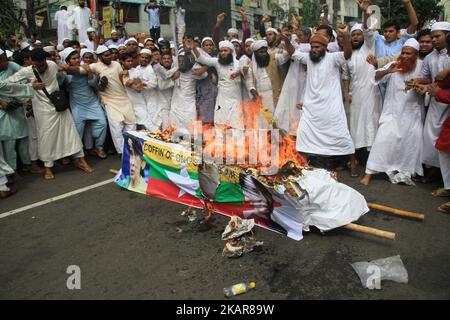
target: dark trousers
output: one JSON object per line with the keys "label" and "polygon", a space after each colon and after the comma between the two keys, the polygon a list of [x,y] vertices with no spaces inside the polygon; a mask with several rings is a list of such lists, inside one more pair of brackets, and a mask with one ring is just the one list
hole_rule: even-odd
{"label": "dark trousers", "polygon": [[152,39],[153,39],[155,43],[157,43],[159,38],[160,38],[160,27],[156,28],[154,28],[150,29],[150,35]]}

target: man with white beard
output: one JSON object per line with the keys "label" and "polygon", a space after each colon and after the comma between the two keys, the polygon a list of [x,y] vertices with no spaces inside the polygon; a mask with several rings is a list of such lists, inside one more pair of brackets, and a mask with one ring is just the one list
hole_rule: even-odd
{"label": "man with white beard", "polygon": [[190,51],[191,50],[183,51],[185,50],[179,52],[178,57],[178,70],[173,78],[175,82],[171,104],[169,119],[172,127],[176,129],[180,134],[189,133],[192,128],[194,123],[197,119],[196,102],[196,81],[207,77],[207,72],[199,76],[195,74],[193,70],[195,59]]}
{"label": "man with white beard", "polygon": [[411,37],[404,45],[400,56],[397,61],[389,64],[375,73],[375,81],[387,84],[386,94],[380,121],[380,125],[367,162],[365,177],[361,180],[361,184],[368,185],[373,174],[380,173],[387,173],[392,183],[405,183],[413,186],[411,177],[416,174],[422,175],[423,171],[421,162],[422,146],[421,140],[423,129],[423,99],[413,89],[406,86],[406,82],[418,76],[423,62],[418,59],[419,49],[419,43]]}
{"label": "man with white beard", "polygon": [[235,59],[234,46],[231,42],[226,40],[219,43],[219,56],[215,58],[200,54],[191,40],[186,40],[186,46],[191,49],[199,63],[207,66],[216,68],[218,75],[218,94],[215,107],[214,120],[215,125],[228,126],[234,128],[242,128],[243,124],[241,102],[242,93],[241,92],[241,78],[239,68],[239,62]]}
{"label": "man with white beard", "polygon": [[[286,44],[286,51],[268,53],[268,43],[264,40],[259,40],[252,45],[253,52],[252,62],[246,80],[246,85],[255,100],[258,96],[262,97],[263,106],[273,115],[280,95],[283,83],[281,73],[279,67],[288,62],[295,50],[291,43],[284,35],[280,34],[280,39],[284,40]],[[270,128],[270,122],[259,114],[258,118],[259,128],[264,129]]]}
{"label": "man with white beard", "polygon": [[[367,62],[367,56],[375,53],[375,42],[374,33],[367,28],[367,21],[368,17],[367,13],[368,2],[367,7],[363,7],[364,17],[364,25],[360,24],[355,24],[351,30],[351,39],[353,50],[352,56],[344,68],[343,76],[344,90],[346,99],[350,106],[350,116],[349,123],[350,131],[356,150],[371,147],[375,139],[382,107],[381,95],[378,87],[374,85],[373,80],[375,72],[375,68]],[[356,154],[351,155],[350,170],[351,177],[358,177]]]}
{"label": "man with white beard", "polygon": [[300,122],[297,135],[297,150],[309,159],[312,165],[330,170],[335,169],[330,160],[334,158],[353,154],[355,150],[348,128],[342,97],[340,69],[352,55],[352,49],[347,26],[341,25],[338,30],[343,37],[344,52],[327,53],[328,39],[320,34],[314,34],[311,38],[311,53],[296,52],[291,58],[307,65],[308,70],[303,112]]}

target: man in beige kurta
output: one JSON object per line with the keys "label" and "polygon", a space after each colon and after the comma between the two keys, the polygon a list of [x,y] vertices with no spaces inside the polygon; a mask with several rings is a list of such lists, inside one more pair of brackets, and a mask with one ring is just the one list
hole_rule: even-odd
{"label": "man in beige kurta", "polygon": [[117,62],[112,60],[111,53],[107,47],[103,46],[98,46],[96,53],[100,61],[90,65],[90,68],[93,72],[98,74],[99,78],[105,77],[108,79],[108,83],[105,89],[100,91],[100,96],[105,108],[109,124],[111,134],[117,153],[122,154],[123,150],[123,132],[136,130],[136,120],[132,104],[120,79],[122,70],[121,65]]}

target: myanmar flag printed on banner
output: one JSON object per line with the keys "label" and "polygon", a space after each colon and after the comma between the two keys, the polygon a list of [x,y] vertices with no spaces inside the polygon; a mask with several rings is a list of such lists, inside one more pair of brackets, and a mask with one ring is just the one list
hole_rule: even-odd
{"label": "myanmar flag printed on banner", "polygon": [[199,164],[196,158],[192,156],[190,151],[178,144],[168,143],[151,138],[139,132],[125,132],[124,137],[124,146],[121,171],[116,178],[116,184],[128,190],[156,197],[196,208],[205,208],[206,204],[216,212],[228,216],[237,216],[248,219],[255,219],[255,223],[261,227],[286,235],[287,231],[271,218],[273,212],[283,205],[279,201],[275,201],[269,191],[254,178],[244,175],[238,167],[220,166],[220,182],[215,190],[214,199],[206,199],[203,195],[199,179]]}

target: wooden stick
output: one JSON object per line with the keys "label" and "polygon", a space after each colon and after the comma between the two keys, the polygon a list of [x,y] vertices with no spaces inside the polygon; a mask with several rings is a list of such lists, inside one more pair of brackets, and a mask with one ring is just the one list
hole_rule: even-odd
{"label": "wooden stick", "polygon": [[109,172],[115,175],[120,171],[114,169],[110,169]]}
{"label": "wooden stick", "polygon": [[404,217],[411,218],[422,221],[425,219],[425,215],[423,214],[406,211],[388,207],[386,206],[381,205],[372,203],[368,203],[368,207],[371,209],[377,210],[385,212],[392,213],[392,214]]}
{"label": "wooden stick", "polygon": [[390,239],[391,240],[395,240],[396,236],[396,234],[391,232],[381,230],[373,228],[363,226],[355,224],[349,224],[343,227],[346,228],[346,229],[359,232],[376,236],[382,238]]}

